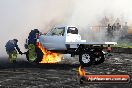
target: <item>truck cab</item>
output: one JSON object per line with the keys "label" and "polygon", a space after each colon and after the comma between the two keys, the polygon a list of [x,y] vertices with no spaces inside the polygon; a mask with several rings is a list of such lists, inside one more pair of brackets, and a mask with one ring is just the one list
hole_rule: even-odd
{"label": "truck cab", "polygon": [[66,27],[62,26],[64,27],[58,26],[60,27],[55,27],[50,30],[44,35],[39,36],[39,40],[43,46],[44,47],[48,50],[67,50],[66,43],[67,42],[74,42],[81,41],[81,37],[78,33],[78,29],[75,27]]}

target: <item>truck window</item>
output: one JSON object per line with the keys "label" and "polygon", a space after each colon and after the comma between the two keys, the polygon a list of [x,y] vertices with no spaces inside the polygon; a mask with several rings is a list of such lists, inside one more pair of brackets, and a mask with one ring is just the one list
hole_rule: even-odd
{"label": "truck window", "polygon": [[64,36],[65,28],[66,27],[62,27],[60,28],[56,28],[50,29],[52,30],[45,35],[49,36]]}
{"label": "truck window", "polygon": [[75,27],[68,27],[67,33],[76,34],[78,34],[78,29]]}

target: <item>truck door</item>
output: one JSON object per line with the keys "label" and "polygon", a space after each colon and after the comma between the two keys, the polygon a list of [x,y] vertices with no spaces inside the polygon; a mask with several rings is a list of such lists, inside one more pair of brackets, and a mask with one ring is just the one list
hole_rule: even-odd
{"label": "truck door", "polygon": [[54,28],[52,29],[44,36],[43,41],[44,42],[42,42],[44,47],[48,50],[65,50],[66,49],[65,42],[66,37],[65,36],[65,27],[57,27],[59,28]]}

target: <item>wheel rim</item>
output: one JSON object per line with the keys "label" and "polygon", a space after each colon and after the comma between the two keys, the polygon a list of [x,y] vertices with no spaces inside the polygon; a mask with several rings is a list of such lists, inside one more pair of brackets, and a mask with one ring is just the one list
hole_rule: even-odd
{"label": "wheel rim", "polygon": [[90,62],[90,55],[88,54],[83,54],[82,57],[82,61],[83,63],[87,63]]}

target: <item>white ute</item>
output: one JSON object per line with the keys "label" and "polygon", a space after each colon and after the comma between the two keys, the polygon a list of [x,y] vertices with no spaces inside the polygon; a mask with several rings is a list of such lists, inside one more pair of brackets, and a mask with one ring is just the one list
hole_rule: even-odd
{"label": "white ute", "polygon": [[45,34],[39,34],[39,37],[37,37],[37,41],[35,41],[41,43],[42,46],[46,49],[50,51],[58,52],[60,53],[67,54],[71,54],[71,56],[79,55],[79,61],[81,65],[85,66],[89,66],[93,64],[98,64],[103,63],[105,59],[104,56],[103,50],[104,48],[104,44],[105,46],[108,45],[114,45],[118,43],[114,42],[87,42],[86,40],[82,40],[80,34],[79,36],[78,29],[76,27],[64,26],[59,26],[55,27],[50,30]]}

